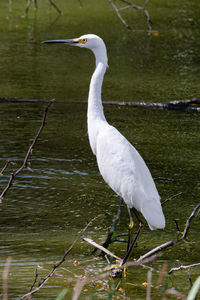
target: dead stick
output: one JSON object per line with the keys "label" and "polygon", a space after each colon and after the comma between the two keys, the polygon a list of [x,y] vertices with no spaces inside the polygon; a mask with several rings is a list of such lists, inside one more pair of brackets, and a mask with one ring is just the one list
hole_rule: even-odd
{"label": "dead stick", "polygon": [[193,210],[189,218],[187,219],[183,234],[182,239],[182,240],[186,238],[188,232],[190,227],[190,224],[192,220],[195,216],[197,211],[200,207],[200,202]]}
{"label": "dead stick", "polygon": [[94,246],[94,247],[99,249],[105,253],[121,261],[122,259],[117,256],[111,252],[109,250],[98,244],[92,240],[88,238],[83,235],[82,236],[82,240],[85,241]]}
{"label": "dead stick", "polygon": [[175,271],[180,271],[178,270],[186,269],[198,266],[200,266],[200,263],[194,263],[196,264],[186,265],[182,265],[178,267],[175,267],[169,270],[171,271],[167,272],[170,274]]}
{"label": "dead stick", "polygon": [[18,298],[18,300],[21,299],[23,299],[31,296],[37,292],[37,291],[41,289],[44,284],[48,281],[51,276],[52,278],[52,276],[58,268],[66,259],[66,257],[71,251],[74,247],[74,246],[81,237],[83,234],[91,224],[97,217],[96,217],[92,219],[81,232],[77,238],[76,238],[72,244],[64,254],[62,258],[58,263],[54,265],[51,271],[39,282],[38,287],[24,295]]}
{"label": "dead stick", "polygon": [[46,123],[46,119],[48,110],[50,106],[56,100],[51,100],[46,107],[44,112],[42,122],[40,127],[34,139],[27,152],[23,162],[20,168],[19,168],[11,174],[7,185],[4,189],[0,196],[0,203],[2,202],[3,198],[9,189],[12,185],[15,178],[27,165],[27,162],[29,157],[32,152],[33,148],[35,145]]}

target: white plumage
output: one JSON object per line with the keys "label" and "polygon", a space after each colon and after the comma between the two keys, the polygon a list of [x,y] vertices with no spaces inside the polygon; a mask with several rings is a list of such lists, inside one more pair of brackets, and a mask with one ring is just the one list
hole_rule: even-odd
{"label": "white plumage", "polygon": [[107,53],[105,45],[101,38],[92,34],[88,34],[72,40],[62,40],[46,41],[46,43],[64,43],[90,49],[94,53],[96,60],[96,67],[91,80],[89,90],[87,119],[88,121],[88,132],[91,149],[96,156],[99,170],[106,183],[122,198],[129,208],[133,207],[143,214],[151,230],[165,228],[165,220],[160,202],[160,198],[154,182],[149,170],[144,161],[138,152],[116,128],[108,124],[105,118],[102,105],[101,94],[101,89],[104,76],[107,66]]}

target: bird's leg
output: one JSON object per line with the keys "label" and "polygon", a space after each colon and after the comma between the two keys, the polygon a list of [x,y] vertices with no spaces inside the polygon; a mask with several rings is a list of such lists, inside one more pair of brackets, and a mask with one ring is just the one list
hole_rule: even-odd
{"label": "bird's leg", "polygon": [[131,239],[131,238],[133,235],[134,222],[131,214],[130,208],[127,206],[127,208],[129,216],[129,232],[128,237],[127,248],[127,252],[129,248],[130,247]]}
{"label": "bird's leg", "polygon": [[132,216],[129,208],[128,207],[129,219],[130,219],[129,226],[129,231],[128,244],[127,251],[123,259],[119,265],[112,266],[111,272],[111,276],[114,278],[118,277],[122,277],[122,273],[124,278],[126,275],[127,268],[125,267],[124,266],[123,271],[121,267],[127,262],[130,257],[132,253],[137,240],[140,234],[142,234],[144,224],[143,223],[139,218],[139,217],[134,208],[133,211],[139,223],[139,227],[134,237],[134,232],[133,230],[134,224]]}
{"label": "bird's leg", "polygon": [[[105,248],[108,248],[109,244],[113,243],[112,242],[112,237],[115,230],[117,224],[119,220],[121,212],[121,208],[123,204],[123,198],[119,197],[120,198],[120,202],[118,208],[117,214],[111,227],[105,242],[101,245]],[[92,252],[93,255],[97,250],[97,248],[95,248]]]}
{"label": "bird's leg", "polygon": [[132,240],[131,244],[123,259],[122,264],[123,266],[126,262],[130,257],[132,253],[134,245],[135,245],[138,238],[142,233],[144,225],[142,221],[140,219],[139,223],[139,227],[133,239]]}

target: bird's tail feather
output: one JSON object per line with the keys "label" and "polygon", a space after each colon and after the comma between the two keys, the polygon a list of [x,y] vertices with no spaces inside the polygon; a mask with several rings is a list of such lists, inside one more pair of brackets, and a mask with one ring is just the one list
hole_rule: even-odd
{"label": "bird's tail feather", "polygon": [[157,200],[157,202],[154,198],[152,201],[146,201],[144,206],[141,211],[147,222],[151,230],[159,229],[163,229],[165,226],[165,219],[160,202],[160,200]]}

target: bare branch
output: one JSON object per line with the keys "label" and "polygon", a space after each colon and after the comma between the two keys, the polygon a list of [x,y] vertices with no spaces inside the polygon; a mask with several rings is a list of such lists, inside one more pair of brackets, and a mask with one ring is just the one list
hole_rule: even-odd
{"label": "bare branch", "polygon": [[143,12],[145,16],[147,21],[147,25],[150,32],[152,32],[152,28],[151,24],[150,17],[148,10],[145,8],[149,0],[146,0],[143,6],[140,6],[133,4],[130,2],[126,0],[119,0],[122,2],[128,5],[119,8],[114,4],[113,0],[109,0],[109,1],[113,7],[117,14],[119,18],[126,27],[130,29],[130,27],[123,18],[120,13],[120,11],[126,10],[131,8],[139,11],[143,11]]}
{"label": "bare branch", "polygon": [[167,272],[170,274],[174,272],[175,271],[177,271],[185,269],[189,269],[195,267],[200,266],[200,262],[198,263],[193,264],[189,265],[185,265],[187,266],[183,265],[179,266],[180,267],[175,267],[169,270],[171,271]]}
{"label": "bare branch", "polygon": [[72,244],[64,254],[62,258],[58,263],[54,265],[51,271],[39,282],[38,287],[24,295],[18,298],[18,300],[21,299],[23,299],[31,296],[37,292],[37,291],[41,289],[44,284],[51,278],[60,265],[66,260],[66,257],[71,251],[74,247],[74,246],[81,237],[83,234],[91,224],[97,217],[96,217],[92,219],[81,232],[77,238],[76,238]]}
{"label": "bare branch", "polygon": [[186,238],[188,231],[190,227],[190,224],[192,220],[195,216],[198,211],[198,210],[200,207],[200,202],[193,210],[189,218],[187,219],[183,234],[182,239],[182,240]]}
{"label": "bare branch", "polygon": [[119,10],[113,2],[114,1],[110,0],[109,1],[115,10],[119,18],[124,25],[129,29],[130,29],[129,25],[127,24],[125,20],[124,20],[119,12]]}
{"label": "bare branch", "polygon": [[137,262],[141,262],[147,258],[148,258],[165,249],[174,245],[174,241],[172,240],[170,241],[158,246],[145,254],[138,259]]}
{"label": "bare branch", "polygon": [[11,174],[7,185],[4,189],[0,196],[0,203],[1,203],[3,198],[9,189],[12,185],[15,178],[23,169],[27,167],[28,160],[30,155],[31,154],[36,143],[46,123],[46,119],[48,110],[51,104],[55,102],[55,100],[50,100],[44,111],[42,122],[40,127],[34,139],[27,152],[23,162],[20,168],[19,168]]}

